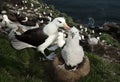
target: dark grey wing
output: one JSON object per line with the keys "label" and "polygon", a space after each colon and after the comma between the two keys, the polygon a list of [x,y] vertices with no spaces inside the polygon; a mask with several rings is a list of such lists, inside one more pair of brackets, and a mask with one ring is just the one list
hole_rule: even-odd
{"label": "dark grey wing", "polygon": [[17,39],[26,43],[30,44],[34,46],[38,46],[45,42],[45,40],[49,37],[45,34],[44,33],[41,28],[35,28],[37,29],[32,29],[25,32],[21,35],[15,35]]}

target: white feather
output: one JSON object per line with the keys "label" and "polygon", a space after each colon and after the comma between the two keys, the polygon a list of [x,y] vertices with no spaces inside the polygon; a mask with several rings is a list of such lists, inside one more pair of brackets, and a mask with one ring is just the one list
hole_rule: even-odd
{"label": "white feather", "polygon": [[25,17],[25,20],[22,20],[22,22],[27,22],[28,21],[28,17]]}
{"label": "white feather", "polygon": [[[56,40],[58,33],[58,28],[60,27],[64,27],[64,23],[66,23],[64,18],[60,17],[56,18],[51,22],[44,27],[43,30],[44,33],[49,36],[45,41],[44,43],[38,46],[38,51],[41,51],[44,55],[44,50],[49,46]],[[57,21],[60,20],[61,22],[61,23]],[[52,30],[51,28],[52,26]]]}
{"label": "white feather", "polygon": [[12,22],[12,21],[9,20],[7,15],[3,15],[3,19],[2,24],[3,27],[7,26],[8,28],[6,29],[11,29],[14,30],[12,29],[16,30],[18,29],[18,28],[17,24]]}
{"label": "white feather", "polygon": [[[76,28],[72,28],[69,33],[68,36],[66,44],[63,49],[62,52],[62,56],[65,61],[66,64],[71,66],[75,66],[82,62],[83,61],[84,53],[82,46],[79,45],[79,32]],[[73,38],[72,37],[71,32],[75,34]]]}
{"label": "white feather", "polygon": [[12,30],[8,35],[8,36],[11,41],[11,43],[13,47],[14,48],[18,50],[20,50],[26,48],[33,47],[31,48],[36,48],[36,47],[29,44],[23,42],[16,39],[14,31]]}
{"label": "white feather", "polygon": [[57,40],[57,44],[59,47],[63,47],[63,46],[65,43],[64,33],[60,32],[58,34]]}
{"label": "white feather", "polygon": [[99,38],[92,37],[89,35],[87,36],[89,36],[88,40],[88,44],[91,45],[97,45],[99,41]]}

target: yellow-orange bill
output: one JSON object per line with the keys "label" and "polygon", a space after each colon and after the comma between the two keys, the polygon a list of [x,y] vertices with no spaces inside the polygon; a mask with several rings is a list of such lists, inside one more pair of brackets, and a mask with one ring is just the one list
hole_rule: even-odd
{"label": "yellow-orange bill", "polygon": [[64,27],[66,30],[70,30],[70,27],[65,23],[64,22]]}

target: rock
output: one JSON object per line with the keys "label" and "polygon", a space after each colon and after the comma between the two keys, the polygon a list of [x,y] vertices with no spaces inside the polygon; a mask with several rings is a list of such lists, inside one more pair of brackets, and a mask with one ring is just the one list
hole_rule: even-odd
{"label": "rock", "polygon": [[111,22],[107,22],[103,24],[103,28],[104,32],[108,33],[118,40],[119,42],[120,40],[119,38],[120,34],[120,24],[119,23]]}

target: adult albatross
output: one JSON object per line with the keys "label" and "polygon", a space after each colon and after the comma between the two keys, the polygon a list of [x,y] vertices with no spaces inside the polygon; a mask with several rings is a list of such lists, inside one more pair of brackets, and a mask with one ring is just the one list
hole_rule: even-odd
{"label": "adult albatross", "polygon": [[40,51],[43,55],[44,53],[45,58],[46,56],[44,52],[45,49],[53,43],[56,39],[58,35],[58,29],[59,27],[63,27],[67,30],[71,29],[70,28],[67,24],[65,20],[66,19],[62,17],[58,17],[56,18],[51,22],[44,27],[42,27],[34,29],[29,30],[25,32],[21,35],[15,35],[17,39],[21,41],[37,47],[38,51]]}

